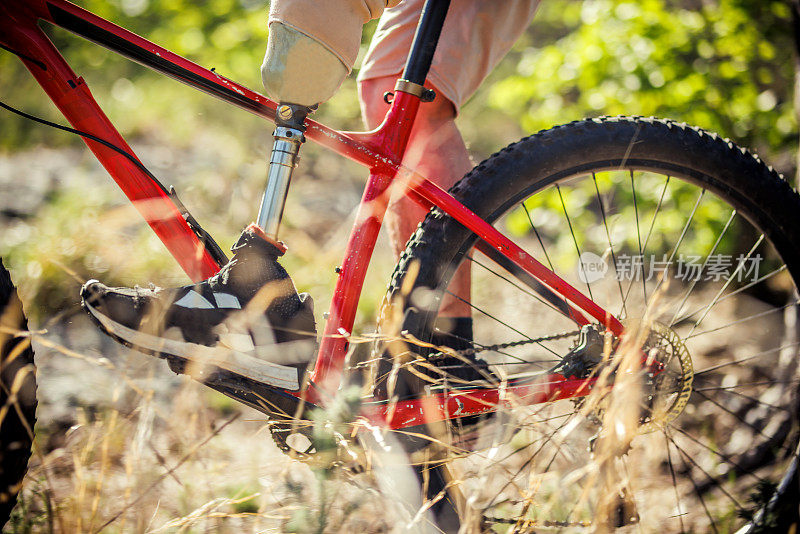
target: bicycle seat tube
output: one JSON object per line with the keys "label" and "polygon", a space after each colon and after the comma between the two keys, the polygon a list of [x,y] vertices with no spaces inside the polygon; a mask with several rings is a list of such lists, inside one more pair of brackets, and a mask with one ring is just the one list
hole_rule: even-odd
{"label": "bicycle seat tube", "polygon": [[267,183],[257,219],[258,226],[271,238],[277,240],[280,224],[293,171],[297,165],[300,146],[304,143],[305,119],[312,108],[292,104],[280,103],[277,109],[276,118],[276,128],[273,133],[274,141],[268,165],[268,174]]}

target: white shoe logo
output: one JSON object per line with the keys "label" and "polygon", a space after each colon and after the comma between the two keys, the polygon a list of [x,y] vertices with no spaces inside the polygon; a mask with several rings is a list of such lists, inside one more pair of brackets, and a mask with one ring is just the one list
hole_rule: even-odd
{"label": "white shoe logo", "polygon": [[190,290],[179,300],[175,304],[175,305],[187,308],[193,308],[214,309],[213,305],[201,295],[194,290]]}
{"label": "white shoe logo", "polygon": [[214,297],[218,308],[222,308],[241,309],[240,303],[236,297],[232,295],[224,293],[214,293]]}
{"label": "white shoe logo", "polygon": [[241,305],[236,297],[232,295],[223,293],[214,293],[214,297],[216,306],[211,303],[199,293],[193,290],[189,290],[183,297],[176,302],[175,305],[187,308],[208,309],[212,309],[216,308],[223,309],[241,309]]}

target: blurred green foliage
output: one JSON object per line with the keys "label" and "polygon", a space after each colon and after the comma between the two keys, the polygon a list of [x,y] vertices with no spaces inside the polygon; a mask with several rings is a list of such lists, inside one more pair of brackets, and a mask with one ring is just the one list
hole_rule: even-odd
{"label": "blurred green foliage", "polygon": [[797,127],[793,106],[794,61],[790,3],[784,0],[588,0],[581,2],[543,1],[524,43],[515,51],[515,64],[507,66],[507,71],[488,88],[487,105],[517,118],[523,129],[530,132],[589,115],[652,115],[673,118],[717,132],[774,158],[796,149]]}
{"label": "blurred green foliage", "polygon": [[[710,129],[773,156],[793,150],[798,136],[792,101],[794,67],[790,8],[787,0],[584,0],[548,0],[542,3],[532,26],[470,104],[464,107],[460,121],[481,156],[500,147],[488,143],[500,122],[506,130],[530,132],[589,115],[630,114],[666,116]],[[194,61],[260,91],[259,66],[266,46],[268,3],[262,0],[80,0],[78,4]],[[46,28],[76,71],[85,77],[106,111],[129,136],[157,132],[174,140],[186,140],[197,127],[231,129],[231,122],[203,95],[176,87],[175,81],[154,74],[57,29]],[[0,93],[3,99],[32,112],[58,116],[37,90],[33,90],[22,65],[10,54],[3,51],[0,55]],[[72,142],[62,134],[21,120],[7,123],[8,117],[0,118],[9,127],[0,128],[0,150],[6,151],[34,143],[60,144]],[[321,108],[320,117],[334,119],[338,127],[359,127],[358,110],[351,93]],[[369,24],[363,40],[366,44],[375,26]]]}
{"label": "blurred green foliage", "polygon": [[[794,62],[790,4],[782,0],[588,0],[581,2],[542,2],[530,30],[492,80],[483,97],[487,108],[513,117],[523,132],[532,132],[588,116],[623,114],[668,117],[714,131],[756,151],[792,179],[797,145],[797,123],[793,104]],[[552,222],[548,237],[555,245],[554,256],[571,262],[574,245],[566,227],[560,197],[552,190],[526,204],[534,221]],[[728,215],[717,200],[706,198],[695,214],[691,238],[683,247],[698,253],[710,250]],[[664,211],[674,219],[662,230],[678,234],[685,222],[682,216],[695,204],[696,190],[674,181],[666,193]],[[585,183],[580,187],[561,190],[569,213],[591,217],[596,198],[592,183]],[[641,188],[638,201],[643,221],[657,207],[659,189]],[[512,230],[521,231],[530,223],[521,210],[509,219]],[[634,221],[632,199],[617,199],[619,206],[630,206],[619,213],[623,220]],[[636,250],[631,238],[636,235],[628,224],[628,234],[616,236],[618,245]],[[578,243],[605,241],[602,228],[596,228],[596,236],[577,235]],[[717,251],[737,253],[741,244],[728,239]]]}

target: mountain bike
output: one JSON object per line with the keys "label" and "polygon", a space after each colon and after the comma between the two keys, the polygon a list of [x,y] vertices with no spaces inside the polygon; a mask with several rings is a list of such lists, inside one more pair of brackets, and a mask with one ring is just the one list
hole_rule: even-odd
{"label": "mountain bike", "polygon": [[[778,173],[728,139],[670,120],[634,117],[590,118],[534,134],[489,157],[446,192],[401,162],[418,107],[436,96],[424,84],[449,2],[428,0],[403,74],[390,96],[385,122],[372,132],[341,132],[304,118],[302,136],[366,167],[370,173],[346,249],[315,360],[302,381],[285,380],[281,367],[242,355],[218,362],[203,383],[269,415],[276,443],[292,457],[313,461],[323,446],[305,422],[310,412],[330,405],[346,383],[362,385],[347,432],[334,432],[333,448],[355,458],[352,448],[384,430],[433,468],[467,456],[461,479],[441,486],[437,497],[469,496],[469,506],[459,505],[462,521],[489,528],[581,530],[602,524],[610,528],[677,531],[754,531],[783,528],[797,517],[797,334],[783,320],[796,311],[800,261],[800,197]],[[39,20],[55,25],[278,125],[292,110],[64,0],[8,0],[0,6],[0,47],[18,56],[73,127],[59,127],[80,135],[190,278],[196,282],[214,274],[227,259],[221,249],[170,190],[145,167],[98,106],[88,88],[38,26]],[[2,426],[0,430],[3,520],[13,507],[32,445],[35,402],[33,356],[24,318],[7,270],[0,265],[2,316]],[[408,196],[431,211],[409,241],[391,277],[370,359],[355,361],[355,310],[392,187],[400,182]],[[458,266],[472,264],[475,337],[462,352],[430,344],[435,333],[447,335],[446,318],[439,317],[439,305]],[[452,371],[479,354],[493,370],[478,382],[457,380]],[[274,224],[280,223],[286,187],[269,187],[264,203]],[[398,398],[391,386],[402,372],[420,380],[416,394]],[[287,142],[286,130],[277,129],[276,143]]]}

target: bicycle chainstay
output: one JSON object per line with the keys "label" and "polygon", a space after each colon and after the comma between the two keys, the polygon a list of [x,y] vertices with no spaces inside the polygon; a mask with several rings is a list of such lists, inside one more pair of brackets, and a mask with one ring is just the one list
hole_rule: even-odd
{"label": "bicycle chainstay", "polygon": [[526,530],[515,530],[515,532],[529,532],[533,533],[534,531],[529,529],[540,528],[588,528],[592,526],[590,522],[584,521],[573,521],[533,520],[524,520],[507,518],[485,517],[484,522],[489,524],[519,525]]}
{"label": "bicycle chainstay", "polygon": [[[428,361],[437,361],[449,357],[453,357],[453,353],[459,356],[466,357],[485,351],[496,351],[514,347],[571,337],[580,334],[580,330],[574,330],[531,339],[521,340],[512,342],[490,345],[467,349],[460,351],[440,352],[433,353],[428,356]],[[311,461],[315,453],[304,452],[298,451],[290,446],[286,441],[291,423],[287,421],[274,424],[270,426],[270,432],[275,443],[282,452],[304,462]],[[299,433],[304,433],[302,429]]]}

